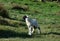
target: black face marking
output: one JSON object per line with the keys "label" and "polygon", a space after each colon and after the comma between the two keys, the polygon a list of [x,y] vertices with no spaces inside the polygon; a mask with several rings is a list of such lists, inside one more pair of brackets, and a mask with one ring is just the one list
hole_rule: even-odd
{"label": "black face marking", "polygon": [[23,17],[24,22],[27,17],[28,16],[26,16],[27,15],[23,16]]}

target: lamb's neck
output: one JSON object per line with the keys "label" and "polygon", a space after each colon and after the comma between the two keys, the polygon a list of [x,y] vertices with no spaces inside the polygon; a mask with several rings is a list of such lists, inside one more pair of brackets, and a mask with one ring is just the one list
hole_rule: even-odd
{"label": "lamb's neck", "polygon": [[25,20],[27,23],[28,19],[28,18],[26,18]]}

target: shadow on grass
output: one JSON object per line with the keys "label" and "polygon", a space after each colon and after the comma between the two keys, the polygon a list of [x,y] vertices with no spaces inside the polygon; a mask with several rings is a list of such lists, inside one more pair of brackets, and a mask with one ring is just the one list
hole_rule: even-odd
{"label": "shadow on grass", "polygon": [[0,38],[8,38],[12,37],[13,38],[17,37],[24,38],[31,38],[31,36],[27,35],[27,33],[22,32],[18,33],[14,31],[8,30],[0,30]]}
{"label": "shadow on grass", "polygon": [[51,32],[47,33],[43,33],[40,35],[47,35],[51,34],[60,35],[60,33],[56,32]]}
{"label": "shadow on grass", "polygon": [[11,23],[6,20],[0,20],[0,25],[10,26],[15,27],[22,26],[26,26],[24,22],[20,22],[22,23],[18,22],[20,23],[16,22],[12,22],[11,20]]}
{"label": "shadow on grass", "polygon": [[[20,32],[20,33],[10,30],[0,30],[0,38],[13,38],[17,37],[24,38],[32,38],[36,35],[29,36],[26,32]],[[55,32],[52,32],[48,33],[42,33],[41,35],[37,35],[37,37],[40,37],[42,35],[47,35],[51,34],[60,35],[60,33]]]}
{"label": "shadow on grass", "polygon": [[3,19],[1,20],[0,21],[0,25],[5,25],[15,27],[17,27],[17,25],[12,24],[8,23],[8,21]]}

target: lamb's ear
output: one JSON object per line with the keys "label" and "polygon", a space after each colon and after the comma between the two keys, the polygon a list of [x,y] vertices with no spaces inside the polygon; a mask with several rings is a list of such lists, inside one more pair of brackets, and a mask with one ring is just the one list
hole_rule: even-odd
{"label": "lamb's ear", "polygon": [[25,21],[26,16],[23,16],[23,20]]}

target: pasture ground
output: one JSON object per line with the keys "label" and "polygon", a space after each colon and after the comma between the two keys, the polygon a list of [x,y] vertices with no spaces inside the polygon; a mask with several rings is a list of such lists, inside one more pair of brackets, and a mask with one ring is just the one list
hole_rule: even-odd
{"label": "pasture ground", "polygon": [[[0,3],[4,4],[5,8],[8,10],[9,14],[9,15],[11,19],[4,18],[7,22],[8,20],[8,24],[3,24],[5,23],[1,24],[0,25],[0,41],[60,41],[60,3],[52,2],[45,2],[47,3],[40,2],[36,2],[25,0],[0,0]],[[27,34],[28,30],[26,25],[25,22],[22,21],[22,17],[25,15],[28,15],[32,18],[36,18],[38,22],[41,29],[41,35],[38,35],[36,31],[33,35],[34,36],[29,37]],[[12,7],[12,3],[18,4],[24,6],[25,5],[29,6],[29,10],[28,11],[18,10],[13,10]]]}

